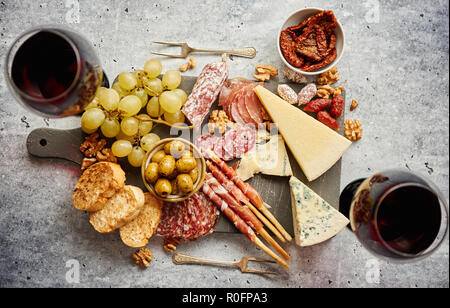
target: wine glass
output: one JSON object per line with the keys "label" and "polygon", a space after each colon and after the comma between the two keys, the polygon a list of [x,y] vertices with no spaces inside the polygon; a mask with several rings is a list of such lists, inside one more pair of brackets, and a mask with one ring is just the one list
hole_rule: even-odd
{"label": "wine glass", "polygon": [[442,243],[448,233],[448,206],[442,194],[432,182],[416,174],[401,170],[388,170],[376,174],[366,179],[358,179],[347,185],[340,195],[339,207],[341,212],[349,218],[351,228],[365,248],[377,256],[401,262],[420,260],[434,252]]}
{"label": "wine glass", "polygon": [[89,102],[94,98],[97,88],[103,85],[108,87],[109,83],[101,68],[100,61],[90,43],[81,35],[65,27],[53,25],[49,26],[41,26],[30,29],[23,33],[13,42],[6,55],[4,69],[4,74],[9,88],[19,102],[25,107],[42,116],[51,117],[64,117],[80,113]]}

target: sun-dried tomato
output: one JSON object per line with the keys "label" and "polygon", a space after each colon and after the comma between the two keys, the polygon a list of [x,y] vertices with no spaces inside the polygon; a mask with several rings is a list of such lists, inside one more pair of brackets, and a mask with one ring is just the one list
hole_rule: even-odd
{"label": "sun-dried tomato", "polygon": [[330,103],[331,103],[331,99],[315,99],[307,104],[304,109],[304,111],[311,112],[318,112],[327,108]]}
{"label": "sun-dried tomato", "polygon": [[303,71],[307,71],[307,72],[319,69],[331,63],[335,60],[337,56],[337,52],[336,48],[334,48],[331,53],[331,54],[327,56],[324,60],[318,63],[307,66],[308,65],[303,66],[302,69]]}
{"label": "sun-dried tomato", "polygon": [[333,118],[337,119],[342,114],[344,106],[345,103],[343,98],[341,95],[337,94],[338,95],[334,95],[330,109],[330,114]]}
{"label": "sun-dried tomato", "polygon": [[317,119],[322,123],[330,128],[334,130],[339,130],[339,126],[336,120],[326,111],[321,111],[317,113]]}
{"label": "sun-dried tomato", "polygon": [[289,63],[295,67],[301,67],[303,63],[303,59],[298,56],[295,51],[293,46],[295,45],[295,44],[292,37],[287,30],[281,32],[280,39],[280,45],[282,52],[284,56],[288,62]]}

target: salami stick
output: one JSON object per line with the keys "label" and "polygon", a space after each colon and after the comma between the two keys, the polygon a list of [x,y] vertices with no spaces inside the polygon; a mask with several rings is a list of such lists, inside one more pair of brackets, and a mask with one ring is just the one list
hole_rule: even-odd
{"label": "salami stick", "polygon": [[247,183],[241,180],[237,174],[234,169],[229,166],[212,151],[208,150],[207,153],[210,158],[219,166],[229,179],[233,181],[242,191],[250,200],[253,205],[257,208],[269,219],[288,242],[292,242],[292,237],[283,227],[273,215],[267,208],[264,204],[263,200],[257,191],[251,186]]}
{"label": "salami stick", "polygon": [[256,217],[250,209],[237,201],[218,181],[211,173],[207,173],[205,178],[210,188],[230,206],[232,210],[236,212],[240,217],[269,243],[285,260],[289,260],[290,258],[289,254],[268,234],[260,220]]}
{"label": "salami stick", "polygon": [[253,213],[263,222],[265,226],[267,226],[269,230],[273,232],[278,239],[283,242],[287,242],[283,236],[273,224],[258,210],[249,202],[249,200],[241,190],[215,165],[211,161],[206,161],[207,166],[214,176],[219,182],[224,187],[233,195],[235,199],[248,206]]}
{"label": "salami stick", "polygon": [[285,268],[289,268],[288,264],[263,243],[258,238],[250,226],[249,226],[229,207],[227,203],[223,200],[216,194],[214,192],[208,184],[209,183],[203,183],[203,191],[213,202],[233,223],[242,233],[260,248]]}

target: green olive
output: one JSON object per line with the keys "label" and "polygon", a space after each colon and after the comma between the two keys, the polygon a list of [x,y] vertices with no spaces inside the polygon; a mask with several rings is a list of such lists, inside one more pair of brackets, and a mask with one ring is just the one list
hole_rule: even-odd
{"label": "green olive", "polygon": [[158,170],[161,175],[165,177],[167,177],[173,173],[175,169],[175,160],[172,156],[168,155],[166,155],[159,163]]}
{"label": "green olive", "polygon": [[155,190],[156,192],[159,196],[164,198],[168,196],[172,193],[172,186],[168,179],[161,178],[159,179],[158,179],[155,185]]}
{"label": "green olive", "polygon": [[184,150],[185,149],[185,145],[182,141],[176,140],[173,141],[168,143],[164,146],[164,151],[167,155],[171,155],[176,158],[179,158]]}
{"label": "green olive", "polygon": [[197,181],[198,177],[198,168],[196,168],[192,169],[189,173],[189,175],[192,179],[193,183],[195,183]]}
{"label": "green olive", "polygon": [[171,181],[172,189],[172,194],[174,195],[178,195],[179,193],[178,184],[177,186],[177,181],[178,180],[174,179]]}
{"label": "green olive", "polygon": [[192,191],[193,189],[193,182],[191,177],[187,174],[181,174],[177,176],[177,185],[178,189],[181,193],[186,194]]}
{"label": "green olive", "polygon": [[190,157],[193,157],[193,153],[192,152],[188,150],[185,150],[181,153],[180,158]]}
{"label": "green olive", "polygon": [[175,179],[178,175],[179,173],[177,169],[175,167],[173,171],[171,174],[167,175],[167,177],[170,181],[171,180]]}
{"label": "green olive", "polygon": [[152,156],[151,161],[154,162],[159,163],[166,155],[164,151],[165,150],[161,150],[159,151],[158,151]]}
{"label": "green olive", "polygon": [[145,170],[145,179],[152,184],[153,184],[158,180],[159,174],[159,170],[158,172],[159,167],[158,163],[152,162],[154,163],[150,163]]}
{"label": "green olive", "polygon": [[176,166],[177,170],[181,173],[188,173],[193,169],[195,168],[197,164],[195,158],[191,157],[182,157],[184,158],[180,158],[176,163]]}

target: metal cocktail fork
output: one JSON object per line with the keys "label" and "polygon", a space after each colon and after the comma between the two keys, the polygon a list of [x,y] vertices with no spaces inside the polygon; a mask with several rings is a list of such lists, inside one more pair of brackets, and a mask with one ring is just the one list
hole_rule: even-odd
{"label": "metal cocktail fork", "polygon": [[226,54],[244,57],[249,58],[254,58],[256,55],[256,49],[253,47],[238,48],[226,49],[202,49],[194,48],[190,47],[187,43],[174,42],[152,41],[156,44],[160,44],[172,46],[177,46],[181,47],[181,54],[175,55],[176,54],[171,54],[156,52],[152,51],[152,54],[170,57],[177,58],[186,58],[190,53],[194,52],[198,52],[218,54]]}
{"label": "metal cocktail fork", "polygon": [[240,268],[241,272],[247,273],[264,274],[278,274],[275,272],[254,270],[248,269],[248,265],[249,261],[276,263],[272,260],[268,260],[260,258],[250,257],[244,256],[239,262],[221,261],[208,259],[190,256],[185,254],[179,253],[175,253],[172,258],[173,262],[178,265],[185,264],[194,264],[211,265],[234,266]]}

